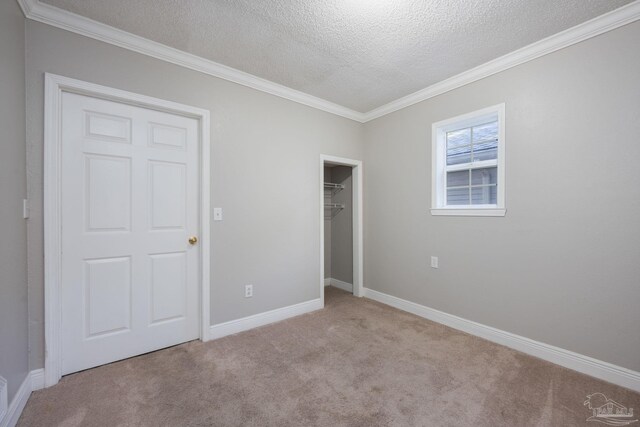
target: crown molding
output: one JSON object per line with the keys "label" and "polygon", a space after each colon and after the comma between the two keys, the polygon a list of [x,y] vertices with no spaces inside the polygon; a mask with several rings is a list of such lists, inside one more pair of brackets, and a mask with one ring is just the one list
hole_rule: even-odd
{"label": "crown molding", "polygon": [[18,0],[26,18],[53,26],[152,57],[248,87],[359,122],[363,122],[364,114],[331,102],[224,65],[144,38],[116,28],[35,0]]}
{"label": "crown molding", "polygon": [[29,18],[32,9],[32,5],[33,1],[29,0],[17,0],[17,2],[21,8],[26,18]]}
{"label": "crown molding", "polygon": [[640,0],[637,0],[624,6],[519,49],[423,89],[403,97],[365,113],[364,122],[367,122],[455,89],[532,60],[612,30],[640,19]]}
{"label": "crown molding", "polygon": [[640,0],[635,1],[612,11],[529,45],[391,102],[365,113],[359,112],[331,102],[212,61],[132,34],[64,10],[42,3],[38,0],[17,0],[27,18],[175,64],[239,84],[362,123],[367,122],[503,71],[612,30],[640,19]]}

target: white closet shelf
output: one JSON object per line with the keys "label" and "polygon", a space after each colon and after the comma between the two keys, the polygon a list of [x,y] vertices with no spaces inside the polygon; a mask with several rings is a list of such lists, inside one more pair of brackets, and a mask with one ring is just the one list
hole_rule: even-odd
{"label": "white closet shelf", "polygon": [[342,184],[332,183],[325,182],[324,185],[325,188],[330,189],[343,189],[346,187]]}

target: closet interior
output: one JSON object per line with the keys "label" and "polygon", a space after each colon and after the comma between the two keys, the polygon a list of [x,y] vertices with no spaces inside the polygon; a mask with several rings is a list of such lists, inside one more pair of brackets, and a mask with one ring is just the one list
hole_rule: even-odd
{"label": "closet interior", "polygon": [[352,293],[353,289],[353,205],[352,166],[333,165],[325,163],[324,170],[324,268],[325,286],[333,286]]}

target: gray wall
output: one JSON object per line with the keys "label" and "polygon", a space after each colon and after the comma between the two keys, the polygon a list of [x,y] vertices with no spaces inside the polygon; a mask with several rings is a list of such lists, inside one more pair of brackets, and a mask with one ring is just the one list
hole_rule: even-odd
{"label": "gray wall", "polygon": [[[471,320],[632,369],[640,372],[640,169],[637,164],[640,157],[640,56],[638,52],[640,22],[636,22],[365,124],[365,286]],[[507,213],[505,218],[435,217],[430,215],[431,123],[502,102],[506,102],[506,191]],[[430,269],[429,256],[440,256],[440,269]]]}
{"label": "gray wall", "polygon": [[[321,297],[319,291],[319,158],[320,153],[362,159],[363,127],[358,123],[261,92],[29,20],[26,30],[27,123],[29,194],[33,201],[33,214],[28,231],[30,331],[32,351],[31,368],[43,367],[43,224],[42,220],[43,150],[43,73],[48,72],[211,110],[212,170],[211,206],[224,208],[224,221],[212,223],[212,251],[211,316],[214,324]],[[244,284],[254,284],[254,298],[244,299]]]}
{"label": "gray wall", "polygon": [[10,402],[28,372],[27,268],[26,222],[22,216],[22,201],[26,196],[25,141],[25,124],[24,31],[25,19],[16,1],[0,1],[0,185],[0,375],[8,381],[8,397]]}
{"label": "gray wall", "polygon": [[342,190],[335,193],[332,199],[333,203],[342,204],[346,207],[336,214],[332,220],[331,233],[331,277],[347,283],[353,284],[353,221],[352,184],[352,168],[344,166],[337,166],[332,168],[331,175],[331,179],[333,183],[342,184],[346,187]]}
{"label": "gray wall", "polygon": [[[324,225],[324,279],[331,278],[331,227],[332,223],[331,216],[331,209],[324,209],[325,216]],[[331,182],[331,167],[324,167],[324,182]],[[331,190],[325,190],[324,193],[326,203],[331,203]]]}

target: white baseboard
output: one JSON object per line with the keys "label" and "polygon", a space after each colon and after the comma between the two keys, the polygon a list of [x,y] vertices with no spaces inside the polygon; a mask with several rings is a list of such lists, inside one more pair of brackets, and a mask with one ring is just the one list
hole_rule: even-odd
{"label": "white baseboard", "polygon": [[9,404],[5,416],[0,419],[0,427],[14,427],[16,424],[24,408],[31,393],[31,377],[29,373],[25,378],[12,400]]}
{"label": "white baseboard", "polygon": [[635,391],[640,392],[640,372],[635,371],[615,365],[567,350],[484,325],[386,294],[365,287],[363,296],[433,321],[514,349],[550,362],[585,374]]}
{"label": "white baseboard", "polygon": [[7,380],[0,376],[0,422],[1,424],[8,410],[8,389],[7,391],[8,385]]}
{"label": "white baseboard", "polygon": [[32,391],[36,391],[45,388],[45,382],[44,369],[35,369],[37,370],[33,370],[30,372],[31,382],[31,387]]}
{"label": "white baseboard", "polygon": [[213,325],[210,328],[210,339],[215,339],[230,335],[290,318],[296,316],[314,311],[323,308],[322,300],[319,298],[313,300],[265,312],[235,320]]}
{"label": "white baseboard", "polygon": [[330,281],[330,285],[337,288],[344,290],[348,292],[353,293],[353,285],[350,283],[339,280],[337,279],[332,278],[328,279],[325,279],[325,281],[328,280]]}
{"label": "white baseboard", "polygon": [[[14,427],[17,423],[28,400],[33,390],[34,391],[44,388],[44,369],[38,369],[30,372],[25,378],[17,392],[8,407],[3,417],[2,411],[2,405],[0,401],[0,427]],[[4,390],[2,390],[2,377],[0,377],[0,394],[6,393],[6,380],[4,383]]]}
{"label": "white baseboard", "polygon": [[329,278],[325,278],[324,281],[324,286],[326,287],[331,285],[331,280],[333,279]]}

